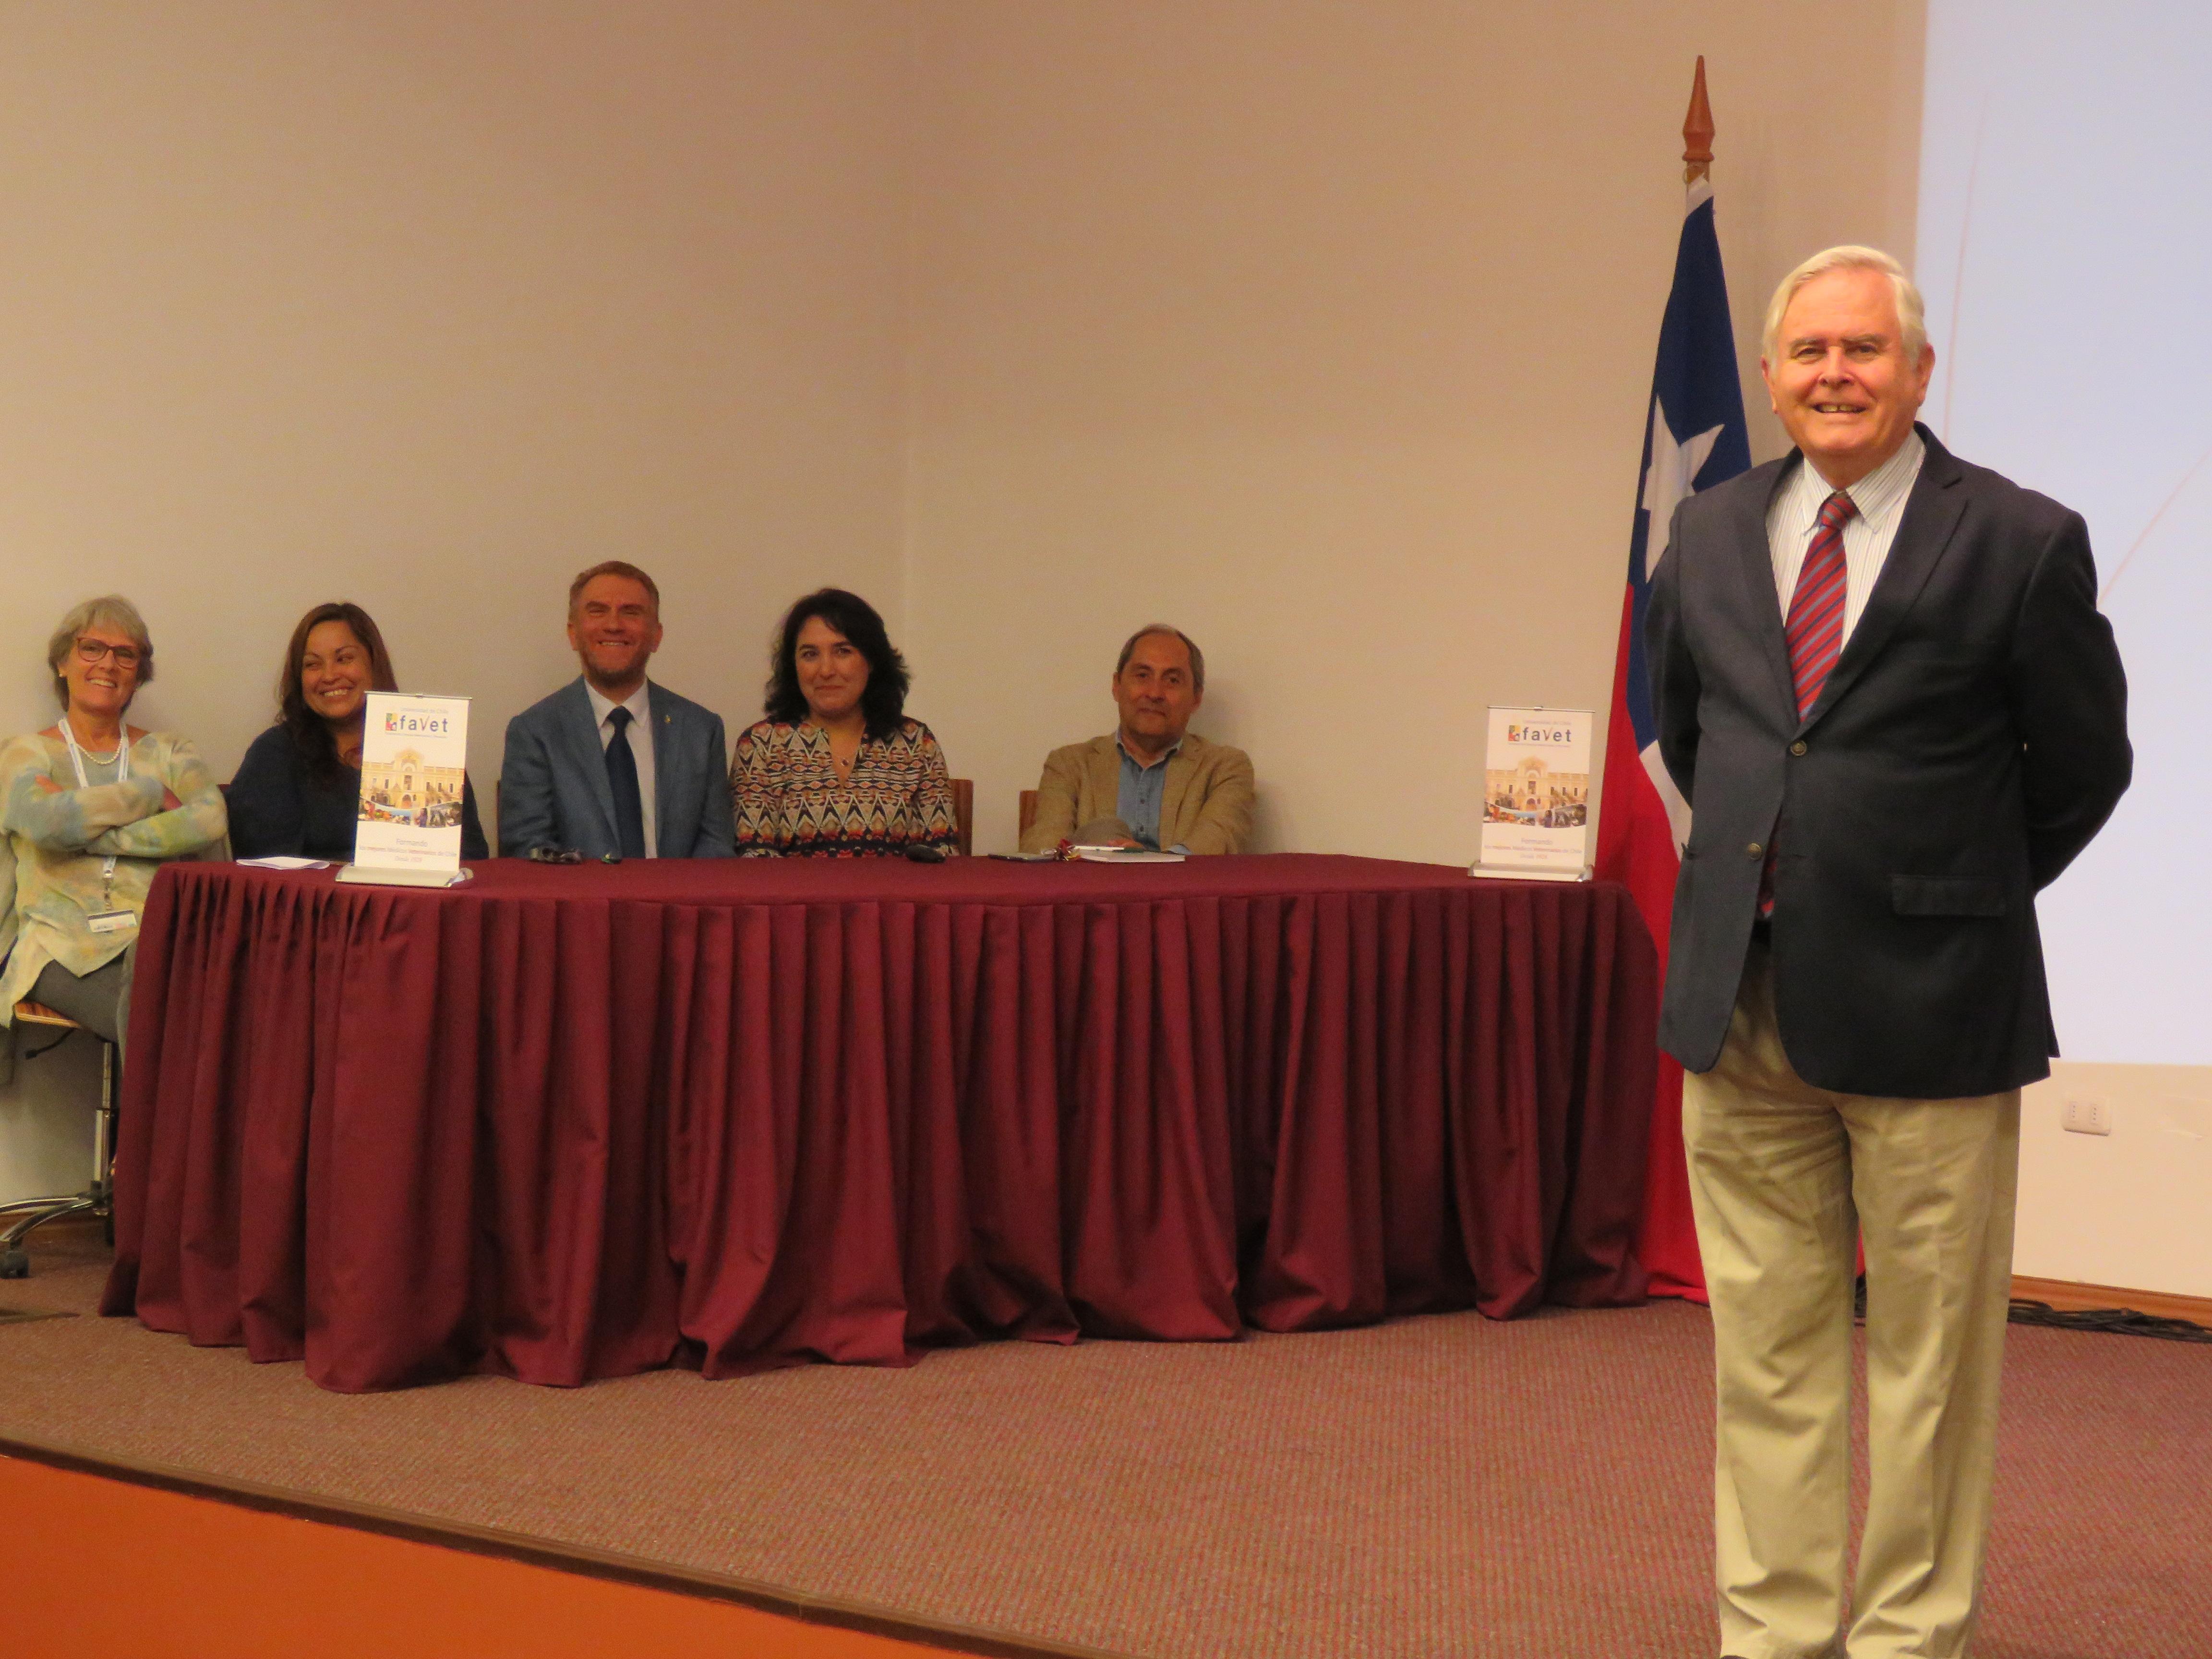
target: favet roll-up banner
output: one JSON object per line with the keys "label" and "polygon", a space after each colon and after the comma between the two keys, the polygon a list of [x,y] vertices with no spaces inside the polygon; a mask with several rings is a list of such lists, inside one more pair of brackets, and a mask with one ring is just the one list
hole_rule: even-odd
{"label": "favet roll-up banner", "polygon": [[353,880],[444,885],[463,878],[460,851],[469,702],[466,698],[374,692],[368,694]]}
{"label": "favet roll-up banner", "polygon": [[1589,875],[1587,848],[1593,714],[1588,710],[1492,707],[1489,711],[1480,860],[1472,869],[1474,875],[1522,879],[1581,880]]}

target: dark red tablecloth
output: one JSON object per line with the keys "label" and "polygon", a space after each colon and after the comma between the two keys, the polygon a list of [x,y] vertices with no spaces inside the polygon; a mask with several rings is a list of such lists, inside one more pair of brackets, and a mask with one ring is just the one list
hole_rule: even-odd
{"label": "dark red tablecloth", "polygon": [[331,874],[175,863],[161,872],[140,933],[118,1165],[118,1254],[106,1310],[264,1359],[301,1358],[325,1387],[369,1390],[483,1370],[561,1385],[688,1360],[714,1377],[807,1358],[899,1364],[927,1346],[997,1336],[1229,1339],[1243,1325],[1302,1331],[1474,1304],[1491,1315],[1634,1302],[1657,990],[1650,937],[1617,887],[1477,883],[1456,869],[1339,857],[1271,856],[1121,867],[960,862],[689,861],[561,868],[495,860],[452,891],[338,886]]}

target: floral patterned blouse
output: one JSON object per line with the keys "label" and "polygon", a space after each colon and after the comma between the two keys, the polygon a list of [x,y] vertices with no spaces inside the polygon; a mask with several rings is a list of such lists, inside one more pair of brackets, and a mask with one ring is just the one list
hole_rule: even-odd
{"label": "floral patterned blouse", "polygon": [[[6,1023],[49,961],[82,977],[106,964],[135,939],[136,927],[94,933],[88,919],[103,909],[141,914],[160,862],[219,843],[226,834],[228,815],[216,781],[189,742],[168,733],[141,732],[129,748],[127,767],[111,762],[88,763],[88,787],[79,787],[67,747],[58,736],[25,735],[0,744],[0,1024]],[[108,854],[118,856],[110,886],[103,875]],[[165,811],[161,805],[166,787],[181,804]]]}
{"label": "floral patterned blouse", "polygon": [[734,748],[730,779],[738,856],[858,856],[901,854],[910,843],[926,843],[950,854],[957,846],[957,827],[946,764],[936,739],[924,724],[908,718],[887,737],[866,738],[855,756],[848,779],[838,776],[827,731],[810,724],[788,725],[763,720],[740,733]]}

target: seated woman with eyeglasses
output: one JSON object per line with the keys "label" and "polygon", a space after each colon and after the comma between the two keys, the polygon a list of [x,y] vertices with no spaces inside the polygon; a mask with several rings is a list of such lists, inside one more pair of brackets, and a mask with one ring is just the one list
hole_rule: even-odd
{"label": "seated woman with eyeglasses", "polygon": [[[291,856],[349,862],[355,851],[367,693],[398,690],[385,643],[376,624],[362,606],[336,601],[312,608],[295,628],[277,680],[278,721],[252,743],[228,790],[233,853],[239,858]],[[472,787],[463,781],[461,857],[477,860],[489,856]]]}
{"label": "seated woman with eyeglasses", "polygon": [[877,613],[861,598],[829,587],[798,600],[776,632],[763,720],[740,734],[734,747],[730,779],[739,856],[854,856],[900,854],[918,845],[947,854],[957,848],[957,831],[946,763],[930,729],[902,713],[910,677]]}
{"label": "seated woman with eyeglasses", "polygon": [[63,713],[54,727],[0,745],[0,1024],[10,1024],[16,1002],[26,998],[51,1006],[111,1042],[121,1042],[127,1018],[128,956],[158,864],[219,844],[227,828],[223,799],[214,778],[188,740],[129,726],[124,717],[135,695],[154,675],[154,650],[143,618],[128,599],[112,595],[81,603],[66,615],[49,642],[48,664]]}

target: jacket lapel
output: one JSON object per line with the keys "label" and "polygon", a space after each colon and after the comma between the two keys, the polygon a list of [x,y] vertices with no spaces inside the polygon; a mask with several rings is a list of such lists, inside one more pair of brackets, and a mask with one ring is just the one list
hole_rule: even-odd
{"label": "jacket lapel", "polygon": [[1732,508],[1735,517],[1731,538],[1738,550],[1741,574],[1746,586],[1753,629],[1770,668],[1782,710],[1794,716],[1796,695],[1781,606],[1778,597],[1773,558],[1767,524],[1772,501],[1792,474],[1792,457],[1776,463],[1765,488],[1735,491]]}
{"label": "jacket lapel", "polygon": [[647,681],[648,717],[651,727],[654,781],[656,839],[676,819],[670,796],[678,781],[675,768],[668,763],[677,746],[673,735],[676,711],[657,685]]}
{"label": "jacket lapel", "polygon": [[1176,752],[1168,759],[1164,783],[1158,834],[1161,848],[1171,848],[1183,839],[1176,831],[1183,799],[1199,763],[1194,747],[1203,741],[1187,733]]}
{"label": "jacket lapel", "polygon": [[1850,638],[1803,725],[1808,729],[1847,692],[1904,619],[1937,565],[1964,513],[1966,492],[1958,487],[1965,476],[1955,460],[1924,427],[1918,428],[1927,450],[1888,555]]}
{"label": "jacket lapel", "polygon": [[1101,817],[1118,816],[1121,753],[1113,732],[1093,741],[1089,772],[1090,801],[1078,805],[1087,805],[1089,810],[1079,812],[1078,828]]}
{"label": "jacket lapel", "polygon": [[580,677],[569,687],[568,708],[563,713],[562,736],[571,750],[572,765],[584,780],[599,811],[611,844],[618,844],[611,784],[606,771],[605,750],[599,739],[598,727],[584,680]]}

